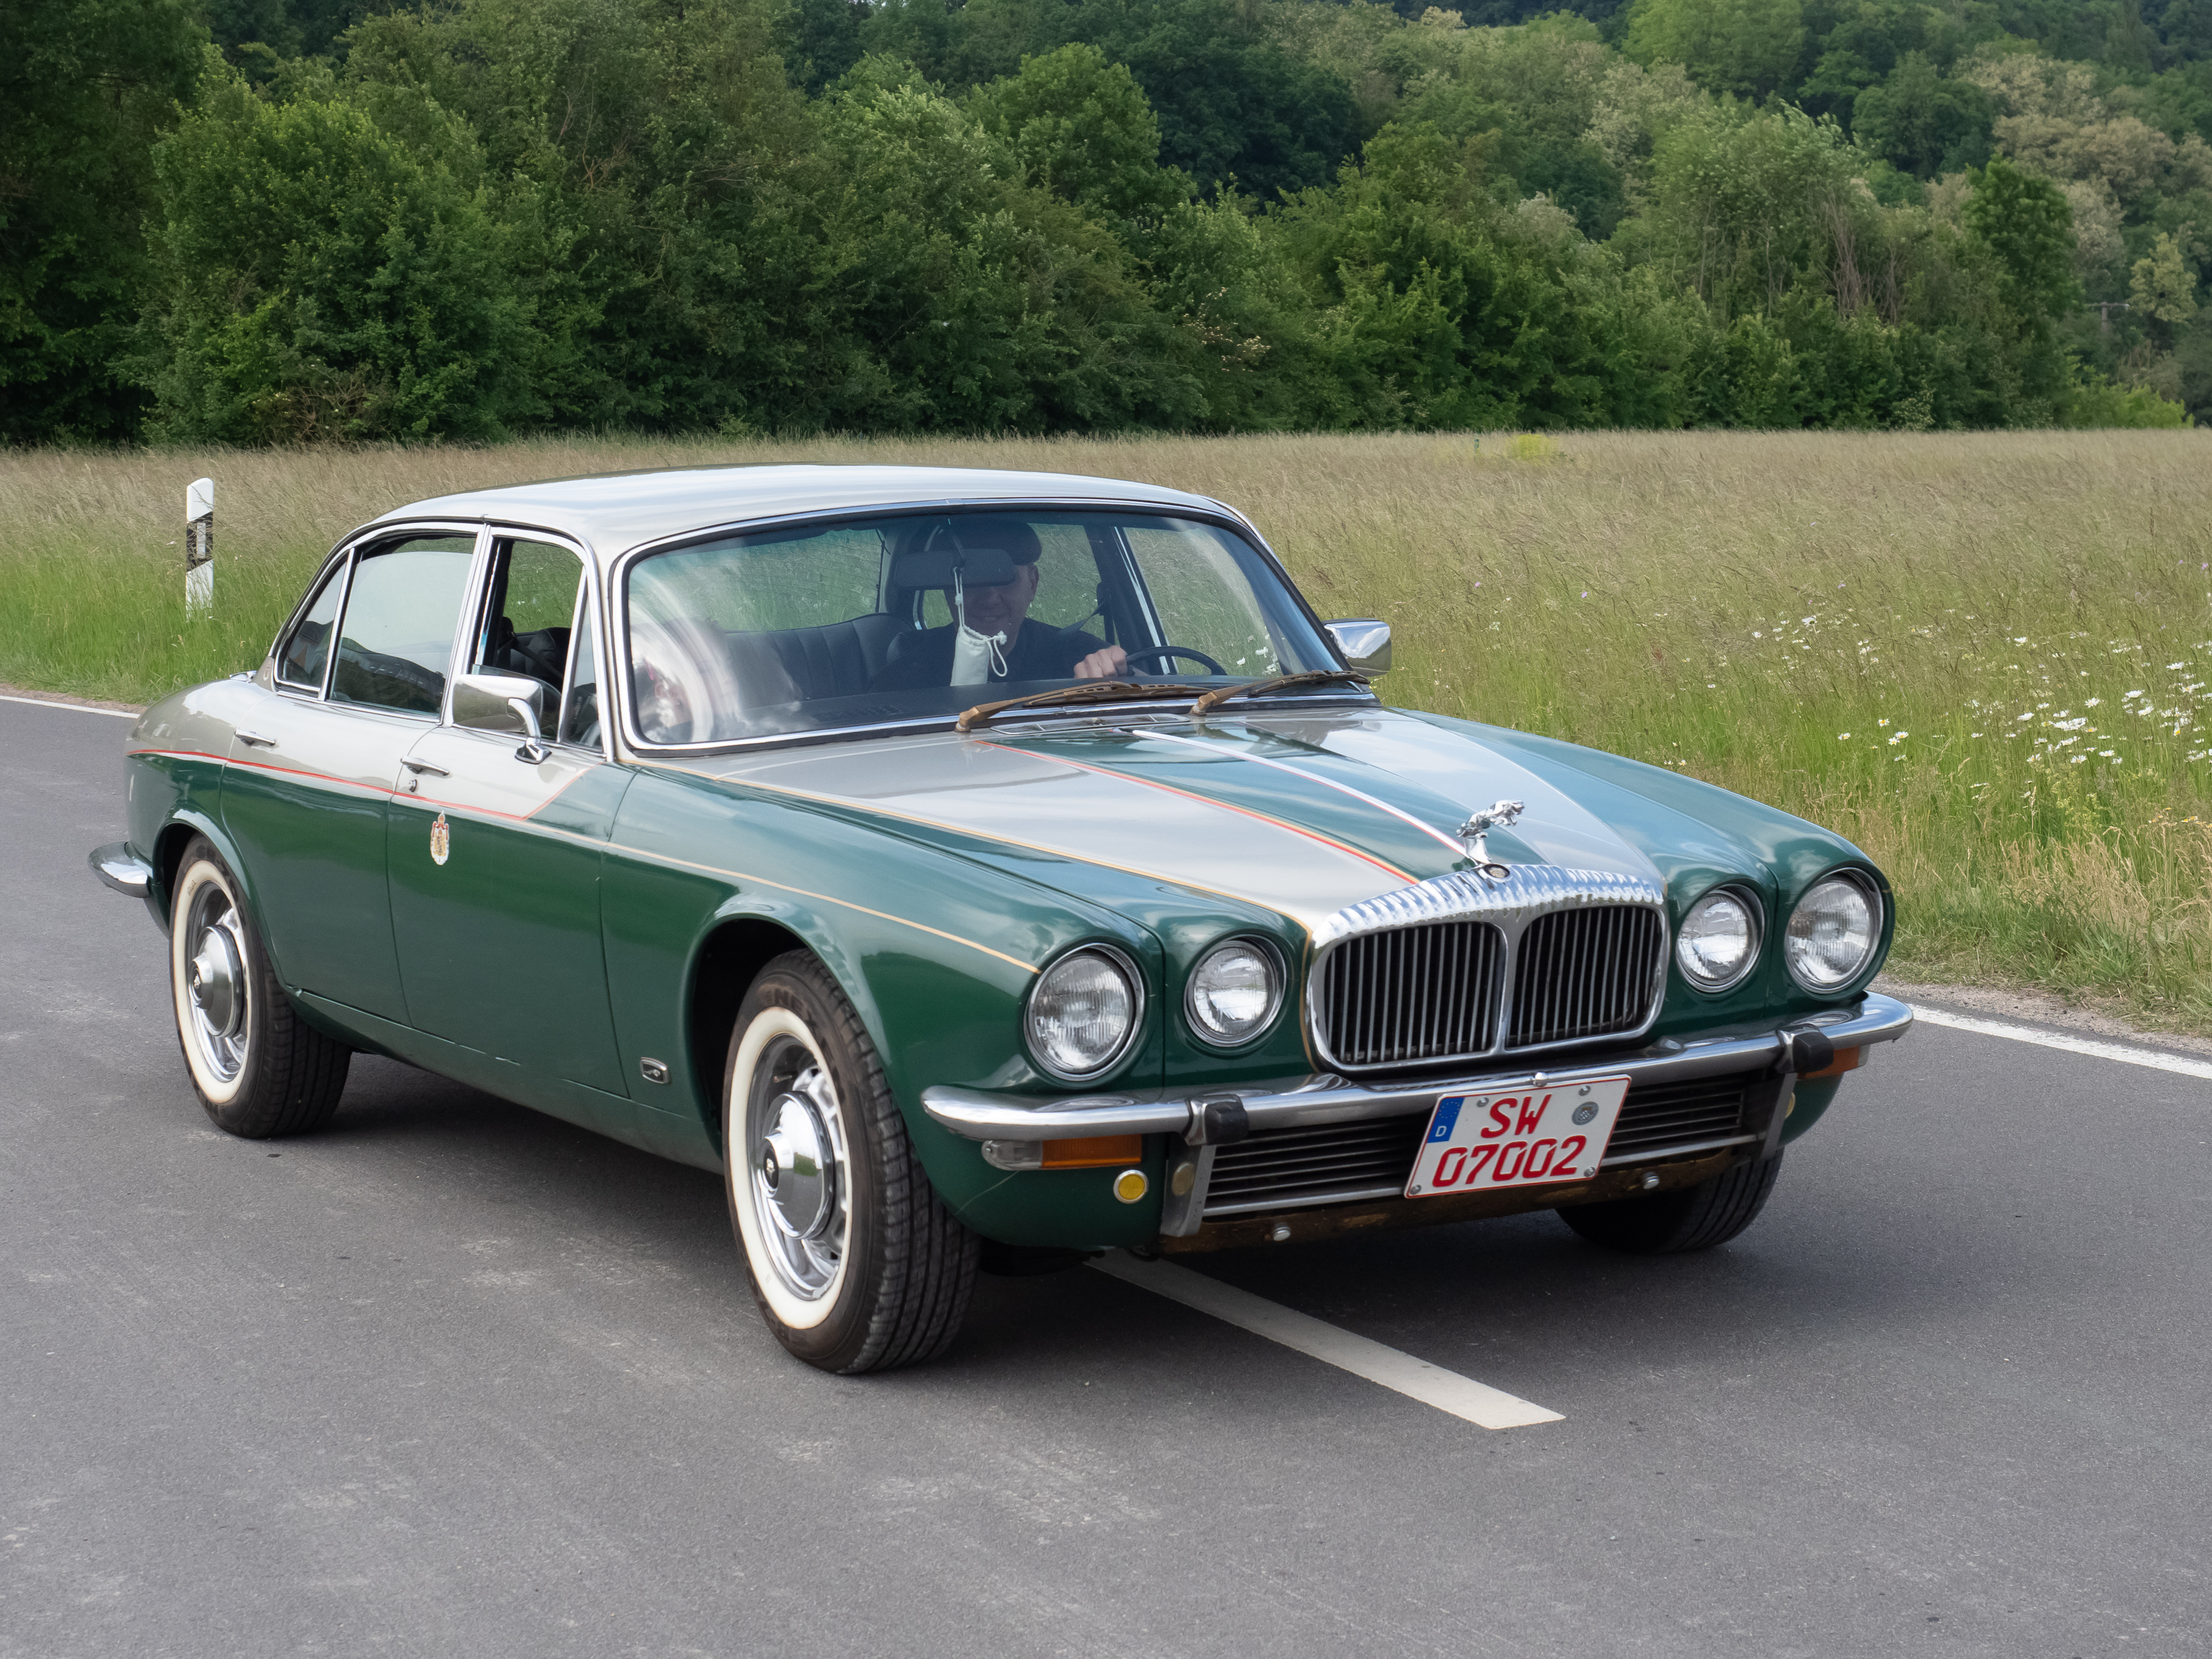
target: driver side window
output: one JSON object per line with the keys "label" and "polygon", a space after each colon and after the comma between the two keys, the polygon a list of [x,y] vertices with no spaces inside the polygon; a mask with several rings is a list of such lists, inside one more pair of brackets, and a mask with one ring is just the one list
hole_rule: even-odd
{"label": "driver side window", "polygon": [[514,538],[495,543],[485,603],[472,649],[470,672],[525,678],[538,684],[537,710],[541,727],[551,728],[554,712],[561,708],[570,672],[571,649],[583,579],[582,560],[571,549],[552,544]]}

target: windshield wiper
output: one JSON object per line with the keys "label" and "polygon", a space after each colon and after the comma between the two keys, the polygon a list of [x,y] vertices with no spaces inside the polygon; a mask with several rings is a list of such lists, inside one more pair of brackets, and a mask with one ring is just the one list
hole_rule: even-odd
{"label": "windshield wiper", "polygon": [[1099,701],[1123,701],[1157,698],[1188,699],[1194,690],[1187,684],[1110,681],[1091,681],[1018,698],[978,704],[966,710],[956,720],[955,730],[969,732],[1000,713],[1018,708]]}
{"label": "windshield wiper", "polygon": [[1268,694],[1277,690],[1337,683],[1351,683],[1364,690],[1371,684],[1371,678],[1358,670],[1339,669],[1292,673],[1206,692],[1194,702],[1191,713],[1200,719],[1229,700],[1244,696]]}

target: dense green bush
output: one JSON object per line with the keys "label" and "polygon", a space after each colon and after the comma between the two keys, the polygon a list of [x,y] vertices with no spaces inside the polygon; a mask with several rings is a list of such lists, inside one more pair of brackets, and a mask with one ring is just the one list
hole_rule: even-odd
{"label": "dense green bush", "polygon": [[2045,0],[1960,13],[1869,0],[1581,0],[1579,16],[1515,0],[1395,10],[1360,0],[27,0],[0,21],[0,439],[153,437],[245,441],[488,436],[564,428],[1061,431],[1527,426],[1932,427],[2168,422],[2212,407],[2212,314],[2197,303],[2212,223],[2212,32],[2186,0],[2106,14]]}

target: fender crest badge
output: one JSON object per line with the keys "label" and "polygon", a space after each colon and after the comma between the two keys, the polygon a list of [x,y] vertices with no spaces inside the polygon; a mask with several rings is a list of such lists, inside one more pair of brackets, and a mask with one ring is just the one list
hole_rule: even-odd
{"label": "fender crest badge", "polygon": [[430,829],[429,842],[430,854],[434,864],[442,866],[447,863],[450,851],[450,833],[445,815],[441,811],[434,820]]}

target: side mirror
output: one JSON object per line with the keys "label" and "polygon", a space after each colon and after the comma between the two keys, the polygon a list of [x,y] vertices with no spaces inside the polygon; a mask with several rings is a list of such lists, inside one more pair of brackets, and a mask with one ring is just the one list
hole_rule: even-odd
{"label": "side mirror", "polygon": [[1351,668],[1370,674],[1387,672],[1391,665],[1391,641],[1389,623],[1376,618],[1334,620],[1322,624]]}
{"label": "side mirror", "polygon": [[543,761],[548,753],[543,743],[539,712],[546,690],[541,683],[522,676],[477,673],[462,675],[453,682],[453,714],[455,725],[473,729],[520,732],[526,738],[516,752],[517,758],[533,763]]}

